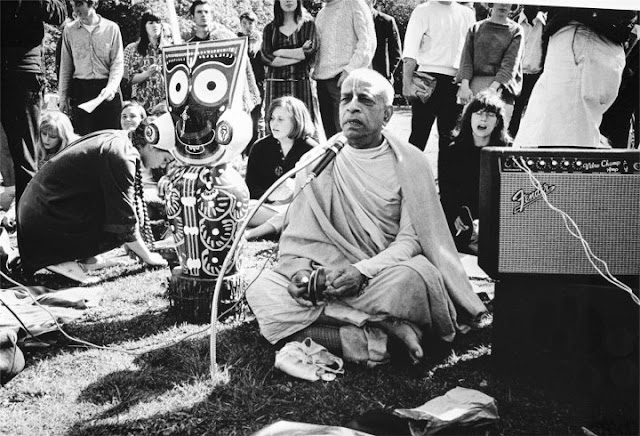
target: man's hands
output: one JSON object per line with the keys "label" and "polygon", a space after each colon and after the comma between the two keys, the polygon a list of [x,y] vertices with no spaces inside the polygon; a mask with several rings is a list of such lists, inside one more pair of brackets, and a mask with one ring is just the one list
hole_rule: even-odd
{"label": "man's hands", "polygon": [[300,270],[293,275],[291,281],[288,286],[287,290],[294,300],[303,306],[312,307],[313,303],[307,299],[307,288],[311,274],[311,270]]}
{"label": "man's hands", "polygon": [[327,270],[326,280],[327,288],[323,295],[339,298],[349,297],[357,295],[366,279],[366,277],[359,272],[360,271],[353,266],[349,266],[345,268]]}
{"label": "man's hands", "polygon": [[99,97],[104,98],[104,100],[109,101],[113,100],[116,94],[116,91],[112,89],[106,87],[101,90]]}
{"label": "man's hands", "polygon": [[[326,288],[323,293],[324,297],[342,298],[356,296],[360,291],[367,278],[353,266],[349,266],[345,268],[331,269],[326,269]],[[314,305],[308,298],[308,285],[311,275],[311,270],[299,270],[292,278],[290,283],[287,288],[290,295],[301,305],[309,307]],[[318,306],[326,303],[323,301],[317,301]]]}

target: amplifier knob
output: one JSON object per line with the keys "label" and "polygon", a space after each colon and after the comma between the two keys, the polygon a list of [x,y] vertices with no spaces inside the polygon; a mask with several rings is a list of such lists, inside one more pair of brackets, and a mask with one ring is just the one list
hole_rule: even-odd
{"label": "amplifier knob", "polygon": [[534,165],[534,161],[532,159],[528,159],[527,161],[527,165],[530,167]]}
{"label": "amplifier knob", "polygon": [[552,167],[557,167],[558,163],[558,161],[554,159],[551,162]]}
{"label": "amplifier knob", "polygon": [[541,168],[545,168],[546,164],[547,163],[543,160],[540,160],[538,163],[538,167]]}
{"label": "amplifier knob", "polygon": [[579,160],[577,161],[576,161],[575,165],[576,167],[580,167],[582,166],[582,162]]}
{"label": "amplifier knob", "polygon": [[568,168],[569,168],[570,164],[570,162],[566,160],[562,162],[563,166],[563,167]]}

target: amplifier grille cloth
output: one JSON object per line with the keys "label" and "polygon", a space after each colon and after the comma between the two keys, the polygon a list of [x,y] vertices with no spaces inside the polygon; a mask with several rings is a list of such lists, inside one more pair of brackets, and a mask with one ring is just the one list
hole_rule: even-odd
{"label": "amplifier grille cloth", "polygon": [[[547,195],[551,204],[569,214],[574,220],[596,256],[606,261],[613,275],[640,275],[640,175],[584,174],[552,174],[536,173],[539,182],[555,186],[555,190]],[[500,190],[499,271],[505,273],[580,274],[598,274],[588,261],[579,240],[569,234],[559,213],[552,211],[542,198],[532,202],[519,213],[514,213],[514,208],[519,205],[511,199],[519,189],[529,194],[535,190],[525,173],[502,173]]]}

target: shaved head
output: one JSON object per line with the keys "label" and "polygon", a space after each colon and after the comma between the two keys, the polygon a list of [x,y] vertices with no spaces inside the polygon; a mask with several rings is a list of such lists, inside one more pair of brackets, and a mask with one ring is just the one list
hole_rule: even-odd
{"label": "shaved head", "polygon": [[386,78],[374,70],[366,68],[360,68],[352,71],[342,85],[343,90],[347,87],[355,87],[360,81],[368,82],[371,88],[370,89],[375,95],[380,97],[385,105],[388,106],[393,104],[394,90],[392,86]]}

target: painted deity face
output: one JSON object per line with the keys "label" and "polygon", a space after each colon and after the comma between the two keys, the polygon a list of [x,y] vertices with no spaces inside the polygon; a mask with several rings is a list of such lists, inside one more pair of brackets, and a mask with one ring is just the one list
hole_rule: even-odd
{"label": "painted deity face", "polygon": [[54,127],[50,127],[41,130],[41,141],[43,146],[47,152],[52,153],[57,152],[61,145],[62,141],[59,135],[58,130]]}
{"label": "painted deity face", "polygon": [[484,109],[478,111],[471,114],[471,121],[472,133],[474,138],[478,139],[482,138],[482,139],[490,137],[494,130],[497,124],[497,114],[488,111]]}
{"label": "painted deity face", "polygon": [[285,108],[281,107],[278,107],[273,110],[270,121],[270,127],[272,134],[275,139],[281,140],[289,137],[293,129],[293,118],[289,112]]}
{"label": "painted deity face", "polygon": [[141,113],[139,109],[133,106],[129,106],[122,110],[121,115],[121,126],[122,130],[131,131],[136,129],[141,122],[143,118]]}
{"label": "painted deity face", "polygon": [[216,161],[231,147],[231,143],[244,133],[244,127],[234,128],[227,118],[237,120],[242,114],[230,116],[237,111],[242,113],[242,89],[238,74],[243,74],[246,60],[246,38],[197,42],[168,47],[163,50],[164,63],[166,74],[167,98],[171,115],[175,126],[177,158],[185,163],[199,165]]}

